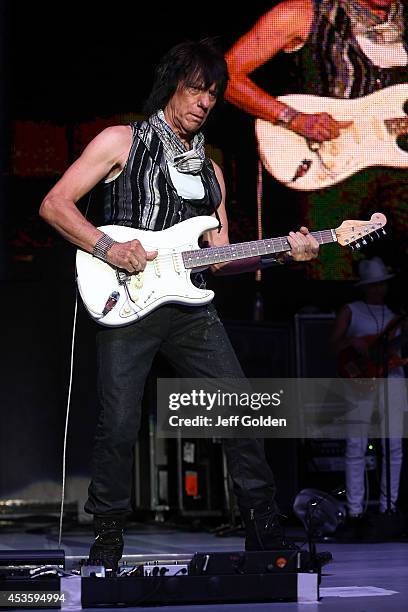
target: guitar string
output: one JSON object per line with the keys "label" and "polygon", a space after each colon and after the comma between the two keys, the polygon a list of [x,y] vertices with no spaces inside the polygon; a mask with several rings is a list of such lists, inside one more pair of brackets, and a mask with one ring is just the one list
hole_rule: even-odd
{"label": "guitar string", "polygon": [[[274,247],[271,253],[278,253],[291,249],[287,247],[287,237],[275,238],[265,239],[261,241],[228,244],[221,247],[211,247],[204,249],[197,249],[189,250],[173,253],[168,253],[157,256],[160,261],[170,261],[176,255],[185,255],[189,252],[197,260],[204,258],[203,264],[205,261],[205,257],[210,255],[217,256],[227,255],[229,251],[236,250],[241,259],[248,258],[254,256],[269,254],[265,253],[253,252],[256,250],[249,245],[254,244],[258,244],[258,249],[266,249],[269,251],[271,244]],[[321,244],[333,241],[331,230],[322,230],[318,232],[312,233]],[[154,263],[154,260],[147,263]]]}
{"label": "guitar string", "polygon": [[[261,240],[230,244],[219,247],[200,248],[172,253],[160,254],[153,260],[146,263],[150,266],[161,262],[165,264],[171,262],[175,256],[181,255],[185,265],[186,263],[186,256],[190,252],[194,265],[190,268],[186,268],[192,270],[196,267],[200,267],[204,264],[208,263],[207,258],[215,259],[209,265],[213,263],[221,263],[224,255],[228,256],[227,261],[239,260],[271,253],[278,253],[290,250],[288,247],[287,237],[275,237]],[[321,230],[311,233],[321,245],[322,244],[333,242],[332,230]],[[349,243],[350,245],[355,241],[365,237],[377,230],[373,227],[370,232],[367,232]],[[235,250],[238,257],[231,257],[231,253]],[[249,245],[258,244],[257,251]],[[256,252],[259,250],[264,250],[266,248],[267,252]],[[270,251],[272,244],[274,248]]]}
{"label": "guitar string", "polygon": [[[184,261],[184,256],[190,252],[199,265],[205,262],[205,258],[212,254],[214,258],[218,254],[221,256],[229,254],[229,252],[236,250],[241,259],[272,253],[277,253],[289,250],[288,245],[287,237],[278,237],[276,238],[270,238],[258,241],[252,241],[225,245],[221,247],[209,247],[205,249],[201,248],[172,253],[163,254],[158,256],[159,261],[170,261],[176,255],[182,255]],[[311,233],[321,245],[333,241],[332,230],[322,230]],[[358,240],[371,234],[375,231],[382,228],[374,228],[354,240]],[[250,246],[257,244],[259,249],[267,249],[267,253],[255,252],[255,248]],[[215,259],[214,264],[220,261]],[[270,249],[273,244],[273,250]]]}
{"label": "guitar string", "polygon": [[[278,253],[290,250],[287,239],[287,237],[281,237],[266,239],[259,241],[230,244],[219,247],[211,247],[204,249],[198,249],[182,251],[174,253],[159,254],[156,259],[146,263],[151,265],[160,261],[164,263],[171,262],[174,256],[181,255],[184,263],[188,253],[190,253],[193,260],[197,267],[207,262],[206,259],[212,256],[214,259],[214,263],[220,263],[221,260],[217,258],[226,255],[231,258],[231,252],[236,251],[237,259],[243,259],[271,253]],[[312,233],[319,243],[322,244],[333,242],[332,230],[321,230]],[[258,244],[257,250],[249,245]],[[257,252],[265,249],[266,247],[267,252]],[[272,244],[274,248],[270,250]]]}

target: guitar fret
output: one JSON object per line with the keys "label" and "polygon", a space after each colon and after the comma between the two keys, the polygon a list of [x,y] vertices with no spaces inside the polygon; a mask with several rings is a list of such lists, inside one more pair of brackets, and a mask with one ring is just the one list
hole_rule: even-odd
{"label": "guitar fret", "polygon": [[[256,256],[279,253],[290,250],[290,245],[286,236],[255,241],[234,244],[221,247],[211,247],[194,251],[184,252],[182,256],[186,267],[189,268],[229,261],[248,258]],[[336,233],[330,229],[325,230],[321,230],[311,233],[320,245],[337,241]]]}
{"label": "guitar fret", "polygon": [[[186,268],[190,268],[210,265],[223,262],[249,258],[256,256],[279,253],[290,250],[290,246],[287,237],[279,237],[249,242],[237,243],[220,247],[212,247],[184,252],[182,256]],[[319,244],[323,244],[335,241],[336,237],[331,230],[322,230],[311,233],[316,239]]]}
{"label": "guitar fret", "polygon": [[[286,237],[280,237],[250,242],[238,243],[221,247],[211,247],[204,249],[200,249],[193,251],[187,251],[182,254],[183,260],[186,268],[191,268],[223,262],[282,252],[290,250],[290,245]],[[331,234],[329,239],[332,241]]]}
{"label": "guitar fret", "polygon": [[312,233],[316,239],[319,244],[323,244],[334,241],[334,239],[337,240],[337,239],[334,234],[334,238],[333,235],[332,230],[323,230],[315,232]]}

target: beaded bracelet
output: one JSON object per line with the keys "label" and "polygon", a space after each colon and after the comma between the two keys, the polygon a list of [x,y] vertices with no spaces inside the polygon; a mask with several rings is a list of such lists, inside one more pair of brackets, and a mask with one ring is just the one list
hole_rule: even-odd
{"label": "beaded bracelet", "polygon": [[283,127],[288,128],[293,119],[301,113],[290,106],[285,106],[279,113],[276,118],[276,124]]}
{"label": "beaded bracelet", "polygon": [[93,248],[92,255],[104,261],[107,261],[107,253],[112,246],[116,243],[111,237],[106,234],[102,234],[102,236],[98,239]]}

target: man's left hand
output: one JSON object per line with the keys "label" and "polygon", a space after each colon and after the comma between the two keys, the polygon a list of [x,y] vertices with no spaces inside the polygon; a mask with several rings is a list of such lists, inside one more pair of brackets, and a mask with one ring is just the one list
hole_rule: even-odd
{"label": "man's left hand", "polygon": [[289,232],[288,239],[291,249],[287,254],[295,261],[308,261],[317,257],[319,249],[319,244],[306,227],[301,227],[298,232]]}

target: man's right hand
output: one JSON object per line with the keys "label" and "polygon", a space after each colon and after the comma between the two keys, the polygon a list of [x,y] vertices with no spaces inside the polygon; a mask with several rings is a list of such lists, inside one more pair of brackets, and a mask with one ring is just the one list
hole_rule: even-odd
{"label": "man's right hand", "polygon": [[351,126],[354,121],[336,121],[330,114],[322,112],[324,113],[316,113],[312,114],[300,113],[290,122],[289,129],[313,141],[321,142],[334,139],[340,136],[341,130]]}
{"label": "man's right hand", "polygon": [[157,251],[150,251],[146,252],[139,240],[136,239],[125,243],[115,242],[107,253],[107,259],[109,263],[115,266],[126,270],[131,273],[139,272],[144,270],[148,261],[155,259],[158,253]]}

